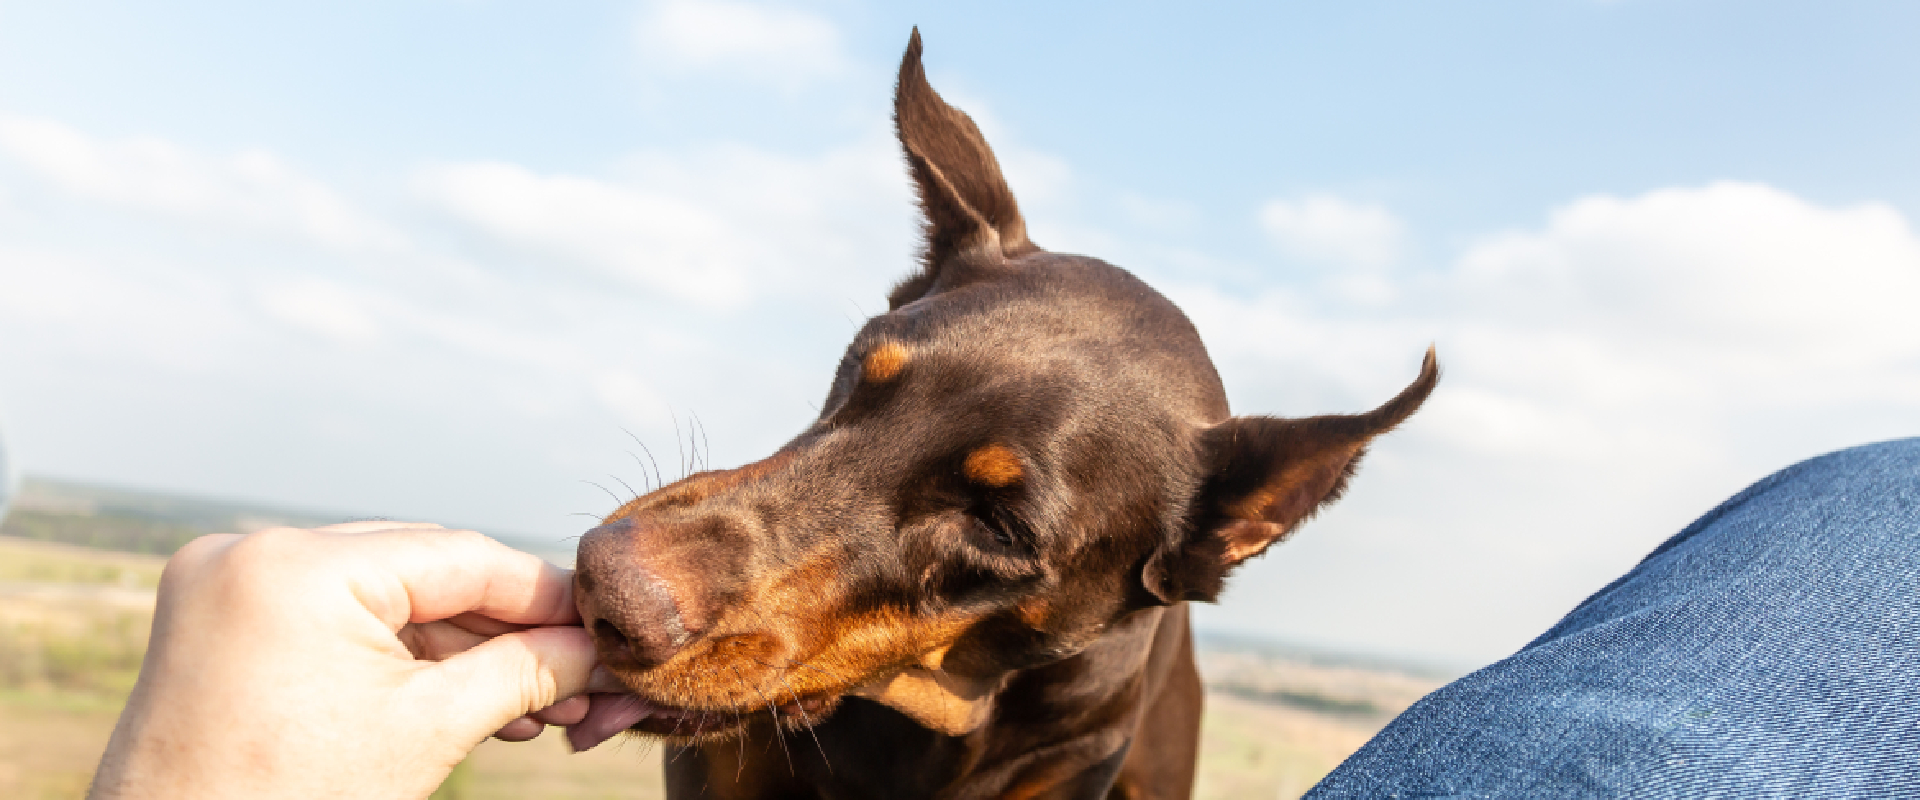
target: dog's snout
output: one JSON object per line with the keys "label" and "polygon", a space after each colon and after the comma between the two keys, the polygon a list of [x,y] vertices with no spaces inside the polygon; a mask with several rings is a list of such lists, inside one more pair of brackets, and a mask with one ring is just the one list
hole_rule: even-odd
{"label": "dog's snout", "polygon": [[583,622],[608,660],[631,660],[627,667],[645,669],[666,661],[687,644],[693,633],[670,588],[650,563],[636,525],[629,523],[617,523],[596,528],[584,535],[579,549],[576,579],[577,598]]}
{"label": "dog's snout", "polygon": [[684,528],[623,520],[596,527],[583,536],[578,550],[575,580],[576,600],[582,620],[609,664],[636,669],[648,669],[666,662],[710,628],[719,603],[716,595],[726,576],[699,568],[714,566],[710,554],[713,543]]}

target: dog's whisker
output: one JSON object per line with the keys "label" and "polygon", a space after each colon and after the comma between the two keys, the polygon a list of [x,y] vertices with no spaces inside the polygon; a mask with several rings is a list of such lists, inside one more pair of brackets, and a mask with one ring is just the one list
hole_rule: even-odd
{"label": "dog's whisker", "polygon": [[681,473],[680,477],[685,477],[687,473],[687,459],[681,433],[680,423],[676,412],[669,408],[669,413],[675,436],[676,448],[678,455],[678,462]]}
{"label": "dog's whisker", "polygon": [[747,762],[746,749],[747,742],[746,741],[748,737],[743,734],[737,737],[738,747],[738,755],[736,773],[736,785],[740,782],[744,773],[744,769]]}
{"label": "dog's whisker", "polygon": [[640,470],[643,488],[648,492],[652,491],[654,487],[650,484],[650,477],[647,472],[647,465],[631,450],[623,451],[633,459]]}
{"label": "dog's whisker", "polygon": [[614,500],[616,506],[624,502],[619,497],[604,486],[592,481],[582,479],[580,482],[585,483],[601,490]]}
{"label": "dog's whisker", "polygon": [[623,428],[623,430],[647,456],[653,467],[654,489],[662,488],[665,484],[660,475],[658,460],[642,440],[630,431]]}
{"label": "dog's whisker", "polygon": [[[696,471],[711,469],[711,449],[704,424],[700,419],[697,413],[690,411],[689,434],[689,440],[694,453]],[[699,440],[694,442],[694,435],[697,429]]]}
{"label": "dog's whisker", "polygon": [[641,494],[635,491],[630,485],[616,475],[610,473],[608,476],[623,486],[633,498],[638,498]]}
{"label": "dog's whisker", "polygon": [[713,453],[709,436],[708,431],[703,420],[696,419],[699,423],[703,454],[703,462],[710,468],[713,462]]}
{"label": "dog's whisker", "polygon": [[772,730],[772,738],[779,742],[789,768],[790,775],[797,777],[797,769],[794,764],[791,753],[786,744],[786,738],[781,731],[779,721],[779,711],[776,704],[772,702],[758,686],[746,682],[735,669],[735,676],[740,686],[751,690],[760,696],[768,711]]}
{"label": "dog's whisker", "polygon": [[814,743],[824,765],[829,775],[834,773],[829,759],[815,729],[814,723],[799,695],[787,679],[787,670],[779,670],[777,674],[782,683],[786,685],[801,716],[805,729]]}

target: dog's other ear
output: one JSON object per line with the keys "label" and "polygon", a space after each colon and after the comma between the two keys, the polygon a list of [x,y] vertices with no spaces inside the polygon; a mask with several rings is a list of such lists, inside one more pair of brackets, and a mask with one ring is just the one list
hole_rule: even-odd
{"label": "dog's other ear", "polygon": [[1208,474],[1192,508],[1196,523],[1183,547],[1150,556],[1141,577],[1147,590],[1163,602],[1216,600],[1228,571],[1247,559],[1260,554],[1325,505],[1339,498],[1371,440],[1405,420],[1420,407],[1436,384],[1439,374],[1434,350],[1429,347],[1418,377],[1393,399],[1370,413],[1293,419],[1265,417],[1235,417],[1205,430],[1201,441]]}
{"label": "dog's other ear", "polygon": [[896,90],[894,121],[924,213],[925,248],[922,269],[895,288],[888,300],[894,309],[921,297],[964,284],[1004,268],[1007,258],[1038,250],[1029,240],[1013,195],[988,144],[968,115],[948,105],[928,83],[921,61],[922,43],[916,26],[902,60]]}

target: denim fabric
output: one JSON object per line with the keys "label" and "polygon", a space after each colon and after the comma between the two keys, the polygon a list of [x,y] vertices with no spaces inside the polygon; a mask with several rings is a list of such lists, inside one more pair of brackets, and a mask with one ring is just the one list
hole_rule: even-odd
{"label": "denim fabric", "polygon": [[1422,698],[1307,794],[1309,798],[1839,797],[1866,798],[1920,797],[1920,438],[1850,449],[1810,460],[1766,478],[1693,523],[1516,654]]}

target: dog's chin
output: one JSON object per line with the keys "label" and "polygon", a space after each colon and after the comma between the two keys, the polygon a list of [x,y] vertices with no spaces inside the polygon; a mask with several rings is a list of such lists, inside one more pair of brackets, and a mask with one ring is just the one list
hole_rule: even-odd
{"label": "dog's chin", "polygon": [[822,721],[837,708],[841,700],[839,695],[802,696],[783,703],[771,701],[763,705],[737,708],[693,708],[678,706],[636,693],[594,695],[590,711],[582,722],[570,728],[569,738],[576,750],[584,750],[614,736],[624,733],[662,739],[682,745],[725,740],[739,736],[756,724],[772,724],[784,728],[804,728]]}

